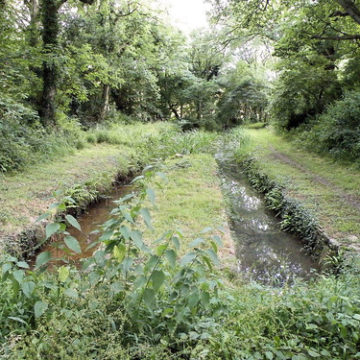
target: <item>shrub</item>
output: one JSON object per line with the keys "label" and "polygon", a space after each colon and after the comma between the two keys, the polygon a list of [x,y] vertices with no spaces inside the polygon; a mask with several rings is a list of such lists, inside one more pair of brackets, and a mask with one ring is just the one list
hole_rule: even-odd
{"label": "shrub", "polygon": [[47,132],[39,123],[38,116],[31,110],[17,103],[4,99],[0,101],[0,172],[7,172],[21,170],[26,166],[42,159],[46,160],[69,153],[73,148],[82,149],[85,145],[84,136],[79,124],[75,119],[69,119],[65,118],[59,119],[59,128]]}
{"label": "shrub", "polygon": [[319,152],[328,152],[336,158],[343,158],[351,160],[358,160],[360,157],[360,92],[354,91],[346,94],[342,99],[337,101],[328,107],[324,113],[318,116],[309,132],[304,133],[302,136],[303,141]]}

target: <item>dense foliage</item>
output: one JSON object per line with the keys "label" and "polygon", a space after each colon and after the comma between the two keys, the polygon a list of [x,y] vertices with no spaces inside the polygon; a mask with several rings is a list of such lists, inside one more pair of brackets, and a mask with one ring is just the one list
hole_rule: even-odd
{"label": "dense foliage", "polygon": [[[190,40],[166,23],[164,17],[143,0],[131,1],[124,0],[115,2],[110,0],[90,1],[32,0],[23,4],[16,0],[11,0],[1,4],[0,74],[0,129],[1,143],[0,168],[2,172],[18,170],[45,154],[62,154],[72,148],[84,146],[83,136],[79,136],[79,130],[110,122],[149,121],[174,119],[186,129],[201,128],[216,130],[243,122],[248,118],[260,120],[265,118],[266,96],[265,86],[259,76],[254,76],[245,62],[233,68],[236,60],[223,44],[221,36],[215,31],[211,33],[204,31],[193,34]],[[51,150],[56,136],[58,146]]]}
{"label": "dense foliage", "polygon": [[[227,39],[234,47],[252,42],[255,37],[272,46],[272,59],[267,66],[275,72],[276,76],[272,80],[272,89],[268,97],[270,105],[268,108],[272,122],[279,128],[286,131],[296,129],[295,137],[299,136],[310,148],[315,144],[318,151],[331,153],[352,160],[358,160],[358,144],[357,135],[360,122],[356,114],[359,110],[359,103],[357,99],[359,92],[359,46],[360,2],[352,0],[335,0],[327,1],[293,0],[284,2],[273,0],[245,0],[241,1],[226,0],[222,1],[214,1],[213,19],[226,28]],[[338,115],[342,106],[348,111],[342,112],[340,120]]]}

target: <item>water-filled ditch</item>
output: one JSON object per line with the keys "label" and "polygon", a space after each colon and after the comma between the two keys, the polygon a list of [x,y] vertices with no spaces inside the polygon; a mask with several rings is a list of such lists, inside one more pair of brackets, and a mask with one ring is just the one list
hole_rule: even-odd
{"label": "water-filled ditch", "polygon": [[219,167],[219,174],[225,198],[227,203],[230,222],[230,228],[235,245],[238,270],[245,278],[267,284],[280,285],[286,282],[292,282],[295,277],[307,279],[313,276],[319,268],[318,263],[305,253],[301,241],[291,234],[282,231],[279,222],[273,213],[265,208],[263,198],[251,188],[244,174],[240,173],[232,158],[224,153],[218,153],[216,157]]}
{"label": "water-filled ditch", "polygon": [[[291,281],[296,277],[300,277],[306,279],[311,277],[319,268],[318,264],[308,255],[304,251],[301,241],[292,235],[281,231],[279,222],[273,214],[265,208],[263,198],[251,188],[244,175],[240,173],[231,157],[223,153],[219,153],[215,156],[219,166],[219,173],[225,198],[228,205],[229,220],[232,237],[235,244],[238,271],[244,278],[261,282],[266,284],[279,285]],[[114,201],[133,191],[134,187],[130,185],[125,185],[113,190],[107,197],[90,206],[88,210],[78,218],[82,231],[70,227],[68,230],[70,234],[78,239],[82,250],[81,254],[70,253],[61,239],[45,246],[41,251],[50,251],[52,259],[52,264],[56,265],[65,262],[77,263],[80,259],[90,257],[95,249],[88,246],[95,241],[99,235],[96,231],[110,216],[110,212],[116,205]]]}
{"label": "water-filled ditch", "polygon": [[42,251],[46,251],[50,252],[52,260],[52,265],[67,262],[76,263],[81,259],[91,257],[96,248],[90,246],[95,242],[100,235],[98,231],[100,225],[107,221],[109,219],[111,210],[118,206],[113,202],[135,190],[133,185],[122,185],[116,188],[115,188],[108,194],[92,205],[81,215],[77,219],[81,227],[81,231],[80,231],[73,227],[69,227],[67,230],[71,235],[77,239],[81,247],[82,252],[79,254],[75,254],[67,249],[62,239],[48,244],[42,248]]}

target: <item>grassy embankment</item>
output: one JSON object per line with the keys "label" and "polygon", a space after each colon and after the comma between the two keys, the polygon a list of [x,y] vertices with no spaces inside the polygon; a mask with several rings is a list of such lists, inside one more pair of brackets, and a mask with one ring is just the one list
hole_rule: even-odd
{"label": "grassy embankment", "polygon": [[335,162],[331,159],[314,154],[298,147],[293,143],[267,129],[245,129],[245,136],[249,139],[240,152],[251,155],[255,160],[261,171],[277,182],[283,185],[287,196],[297,200],[317,218],[320,225],[329,236],[337,240],[340,244],[359,248],[360,228],[360,170],[352,166]]}
{"label": "grassy embankment", "polygon": [[0,247],[2,247],[1,242],[6,242],[6,246],[16,247],[17,237],[19,233],[32,227],[39,215],[45,212],[47,208],[55,199],[66,195],[72,197],[76,202],[76,207],[86,207],[89,203],[108,191],[118,176],[124,177],[131,172],[136,172],[149,161],[154,154],[143,148],[143,144],[159,141],[163,133],[170,135],[176,132],[175,127],[167,123],[143,125],[115,125],[110,128],[97,129],[87,132],[83,132],[79,135],[88,142],[84,149],[68,151],[67,155],[61,154],[61,158],[50,160],[26,167],[24,171],[10,174],[2,174],[0,178]]}

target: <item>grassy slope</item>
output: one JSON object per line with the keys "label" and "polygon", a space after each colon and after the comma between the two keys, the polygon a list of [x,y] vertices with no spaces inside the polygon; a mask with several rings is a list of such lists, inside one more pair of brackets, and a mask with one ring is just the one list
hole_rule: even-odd
{"label": "grassy slope", "polygon": [[54,202],[53,192],[57,190],[65,191],[75,185],[91,182],[98,188],[105,188],[109,187],[118,172],[126,173],[129,166],[129,161],[131,150],[125,146],[122,147],[103,144],[89,147],[79,151],[76,154],[68,156],[58,160],[43,164],[39,164],[21,173],[16,174],[12,176],[3,176],[0,180],[0,234],[5,235],[15,233],[32,223],[42,213],[47,209],[48,205]]}
{"label": "grassy slope", "polygon": [[172,229],[180,229],[184,235],[184,242],[188,243],[197,237],[201,237],[201,232],[206,228],[211,227],[222,239],[224,247],[220,251],[219,255],[228,266],[235,260],[232,240],[226,219],[224,199],[221,192],[219,179],[217,176],[217,166],[213,156],[209,154],[193,154],[182,158],[171,159],[166,162],[167,170],[167,181],[164,185],[162,182],[163,189],[156,190],[156,208],[152,212],[154,233],[147,232],[147,238],[156,238],[166,231]]}
{"label": "grassy slope", "polygon": [[247,151],[252,152],[254,156],[268,175],[285,185],[290,196],[299,200],[316,215],[324,229],[329,235],[346,244],[355,241],[353,235],[360,237],[360,210],[352,204],[351,197],[356,201],[360,196],[360,171],[354,168],[336,163],[330,159],[303,150],[267,129],[247,129],[246,133],[250,138],[250,142],[247,146]]}

